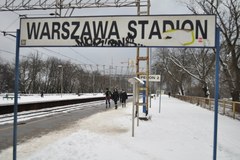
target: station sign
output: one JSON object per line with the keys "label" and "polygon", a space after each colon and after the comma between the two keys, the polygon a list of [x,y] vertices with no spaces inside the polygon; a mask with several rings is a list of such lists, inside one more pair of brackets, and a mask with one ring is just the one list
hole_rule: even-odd
{"label": "station sign", "polygon": [[[152,82],[160,82],[161,78],[160,80],[160,75],[149,75],[149,81]],[[138,77],[142,80],[146,81],[147,76],[145,75],[141,75]]]}
{"label": "station sign", "polygon": [[20,18],[20,46],[23,47],[157,47],[161,46],[166,47],[215,47],[215,37],[216,19],[215,15],[151,15],[147,16],[107,16],[63,17],[48,17]]}

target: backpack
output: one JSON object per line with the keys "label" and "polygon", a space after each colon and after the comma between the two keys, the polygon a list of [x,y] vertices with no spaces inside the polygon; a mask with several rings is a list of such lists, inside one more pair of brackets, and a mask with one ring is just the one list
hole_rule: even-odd
{"label": "backpack", "polygon": [[107,97],[111,97],[111,92],[110,91],[106,91],[106,95]]}

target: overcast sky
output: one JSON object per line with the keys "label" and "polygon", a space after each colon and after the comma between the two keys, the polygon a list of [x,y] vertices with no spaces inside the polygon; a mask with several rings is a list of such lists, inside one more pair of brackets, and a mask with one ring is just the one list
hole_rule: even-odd
{"label": "overcast sky", "polygon": [[[21,48],[20,53],[21,57],[26,56],[30,53],[34,53],[39,52],[43,58],[55,56],[63,60],[68,60],[74,63],[81,64],[89,64],[102,66],[103,65],[108,66],[113,64],[113,66],[127,66],[128,60],[136,60],[136,48],[84,48],[80,47],[70,48],[69,47],[65,48],[49,48],[45,49],[41,48]],[[19,14],[27,14],[28,17],[35,16],[43,17],[44,16],[49,16],[50,11],[44,11],[38,12],[34,11],[22,12],[0,12],[0,31],[16,31],[19,27]],[[151,0],[151,5],[150,14],[188,14],[190,13],[184,4],[180,3],[180,0]],[[73,16],[77,16],[112,15],[136,15],[136,8],[129,7],[125,8],[112,8],[108,9],[104,8],[84,9],[78,9],[73,12]],[[8,36],[3,37],[3,34],[0,34],[0,57],[6,61],[14,61],[15,57],[15,38]],[[141,53],[145,55],[146,50],[142,48]]]}

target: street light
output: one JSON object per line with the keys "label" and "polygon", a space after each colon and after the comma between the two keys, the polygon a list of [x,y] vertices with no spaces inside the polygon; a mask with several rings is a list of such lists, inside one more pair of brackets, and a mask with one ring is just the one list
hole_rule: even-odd
{"label": "street light", "polygon": [[61,68],[61,96],[62,98],[63,85],[63,66],[62,65],[58,65],[58,68]]}

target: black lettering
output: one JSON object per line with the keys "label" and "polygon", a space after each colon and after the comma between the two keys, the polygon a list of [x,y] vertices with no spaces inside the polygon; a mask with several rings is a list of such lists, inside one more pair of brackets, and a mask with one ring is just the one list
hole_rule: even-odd
{"label": "black lettering", "polygon": [[107,46],[115,47],[117,44],[116,40],[112,39],[110,39],[107,44],[109,45]]}
{"label": "black lettering", "polygon": [[91,32],[89,24],[89,22],[85,22],[85,24],[84,24],[82,33],[81,37],[89,37],[87,38],[92,39]]}
{"label": "black lettering", "polygon": [[200,30],[203,39],[207,39],[207,20],[204,21],[204,30],[203,27],[201,24],[200,20],[197,20],[196,23],[196,35],[195,39],[198,39],[199,37],[199,32]]}
{"label": "black lettering", "polygon": [[88,37],[87,39],[87,37],[83,37],[85,44],[85,46],[92,46],[92,39]]}
{"label": "black lettering", "polygon": [[42,32],[39,38],[41,39],[44,37],[42,36],[46,36],[49,40],[51,37],[50,36],[50,32],[49,27],[47,22],[45,22],[43,26]]}
{"label": "black lettering", "polygon": [[77,44],[77,46],[84,46],[83,42],[78,39],[75,39],[75,41]]}
{"label": "black lettering", "polygon": [[33,36],[33,39],[38,39],[39,32],[40,26],[40,21],[38,24],[36,29],[36,24],[34,21],[30,27],[30,23],[28,21],[27,26],[28,39],[32,39]]}
{"label": "black lettering", "polygon": [[179,29],[180,27],[180,23],[178,19],[176,22],[176,29]]}
{"label": "black lettering", "polygon": [[[69,30],[66,28],[70,26],[69,22],[64,22],[62,25],[63,34],[62,32],[61,37],[64,39],[68,39],[70,34]],[[64,35],[64,33],[65,33],[65,34]]]}
{"label": "black lettering", "polygon": [[[188,29],[193,30],[194,28],[193,24],[191,20],[186,20],[182,23],[181,28],[182,29]],[[186,25],[189,25],[190,27],[191,28],[187,28]]]}
{"label": "black lettering", "polygon": [[121,39],[120,38],[117,25],[116,21],[113,21],[109,32],[108,38],[109,40],[111,36],[116,36],[117,39]]}
{"label": "black lettering", "polygon": [[[163,32],[166,32],[168,30],[173,30],[174,29],[174,25],[172,21],[168,20],[164,20],[163,23]],[[172,28],[171,29],[167,29],[167,25],[168,25]]]}
{"label": "black lettering", "polygon": [[93,30],[94,34],[93,32],[95,38],[100,38],[105,39],[106,37],[107,28],[108,24],[108,21],[105,22],[105,28],[103,28],[103,24],[102,21],[99,22],[97,28],[96,25],[95,20],[93,23]]}
{"label": "black lettering", "polygon": [[60,39],[60,30],[59,32],[60,27],[60,23],[58,22],[53,22],[52,25],[52,37],[51,35],[52,39],[56,39],[55,38],[54,34],[56,34],[57,39]]}
{"label": "black lettering", "polygon": [[103,46],[104,42],[105,41],[100,38],[95,38],[93,44],[93,46]]}
{"label": "black lettering", "polygon": [[143,20],[141,21],[137,21],[139,22],[137,23],[142,25],[141,34],[142,35],[141,38],[144,39],[145,37],[145,25],[149,23],[148,22],[147,20]]}
{"label": "black lettering", "polygon": [[152,39],[152,36],[157,36],[159,40],[160,38],[161,40],[161,35],[158,23],[155,19],[155,21],[153,23],[150,33],[150,34],[148,39]]}
{"label": "black lettering", "polygon": [[95,46],[93,47],[100,46],[104,46],[119,47],[124,46],[122,47],[127,46],[144,46],[141,44],[136,44],[134,41],[134,39],[130,39],[129,37],[124,38],[115,40],[116,39],[105,39],[105,40],[100,38],[96,38],[92,39],[87,37],[83,37],[82,39],[75,39],[76,45],[77,46],[81,46],[81,47],[85,46],[86,47],[90,47]]}
{"label": "black lettering", "polygon": [[136,26],[137,25],[136,21],[132,20],[128,23],[128,27],[129,31],[133,32],[132,33],[128,32],[128,37],[131,39],[135,39],[137,35],[137,30],[132,26]]}
{"label": "black lettering", "polygon": [[115,46],[122,47],[120,46],[125,46],[125,38],[122,38],[122,40],[118,39],[120,40],[116,40],[116,44],[118,44]]}
{"label": "black lettering", "polygon": [[80,37],[76,35],[75,36],[76,32],[80,26],[80,22],[72,22],[72,25],[75,26],[74,30],[73,30],[71,35],[71,39],[79,39]]}
{"label": "black lettering", "polygon": [[126,41],[127,46],[137,46],[137,44],[133,41],[135,40],[129,37],[128,38],[127,36]]}

